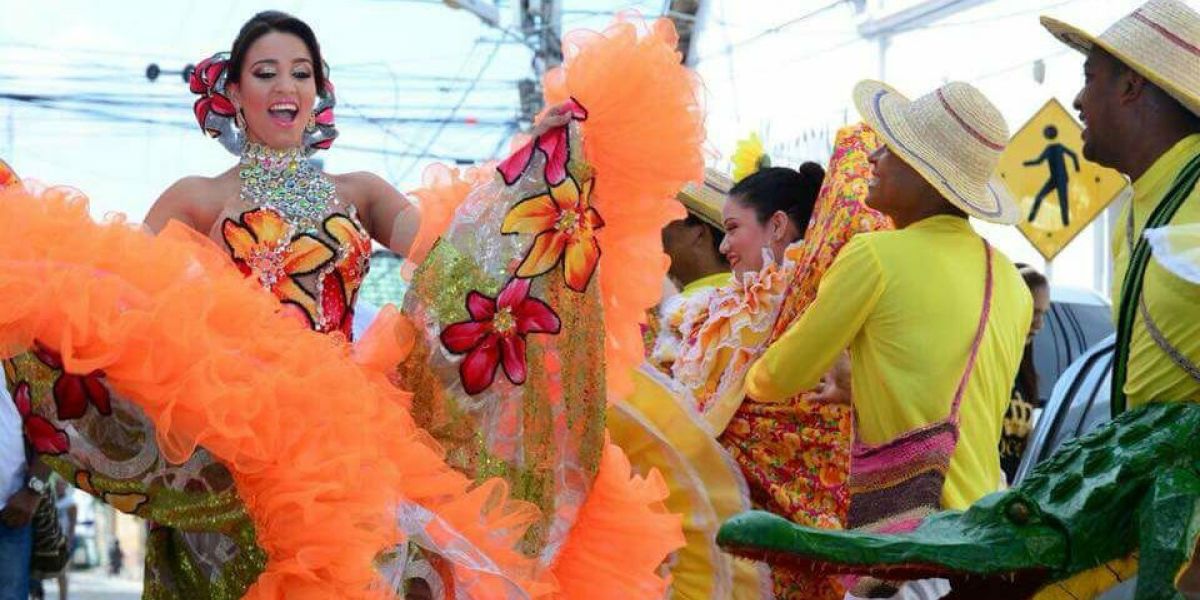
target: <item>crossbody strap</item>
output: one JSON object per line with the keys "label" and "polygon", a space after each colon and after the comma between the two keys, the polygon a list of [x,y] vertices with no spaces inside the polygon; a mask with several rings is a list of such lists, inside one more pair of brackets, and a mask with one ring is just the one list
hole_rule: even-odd
{"label": "crossbody strap", "polygon": [[982,240],[985,252],[985,287],[981,313],[972,344],[967,365],[959,381],[953,401],[949,417],[954,424],[958,425],[959,408],[975,365],[989,318],[992,304],[993,292],[993,250],[986,240]]}
{"label": "crossbody strap", "polygon": [[[907,432],[902,437],[915,435],[920,430],[939,427],[949,422],[955,431],[954,439],[957,443],[957,433],[959,422],[959,409],[976,362],[992,306],[993,286],[993,250],[986,240],[982,240],[985,252],[985,289],[980,317],[972,343],[967,363],[961,376],[953,399],[949,415],[945,420],[935,422],[918,429]],[[858,437],[857,423],[854,428],[856,452],[861,450],[875,451],[889,444],[884,444],[875,446],[864,444]]]}
{"label": "crossbody strap", "polygon": [[1150,336],[1164,353],[1170,357],[1174,363],[1187,373],[1194,380],[1200,383],[1200,368],[1186,357],[1183,353],[1173,346],[1157,326],[1150,314],[1143,294],[1139,300],[1139,311]]}
{"label": "crossbody strap", "polygon": [[[1139,237],[1135,244],[1134,205],[1132,199],[1128,208],[1127,229],[1130,258],[1122,285],[1118,310],[1117,335],[1110,394],[1111,412],[1114,418],[1125,411],[1127,402],[1124,389],[1127,379],[1133,326],[1141,304],[1144,279],[1151,253],[1148,241],[1143,237]],[[1169,191],[1151,213],[1143,229],[1157,228],[1169,223],[1200,179],[1200,154],[1190,160],[1182,170]],[[1156,327],[1147,327],[1156,342],[1170,355],[1181,355],[1172,348]],[[1142,307],[1148,321],[1149,313]]]}

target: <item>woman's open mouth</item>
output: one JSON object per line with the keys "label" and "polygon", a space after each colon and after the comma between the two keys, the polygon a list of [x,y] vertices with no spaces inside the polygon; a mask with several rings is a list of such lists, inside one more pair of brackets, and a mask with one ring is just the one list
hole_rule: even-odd
{"label": "woman's open mouth", "polygon": [[277,102],[268,107],[268,113],[272,121],[277,125],[284,128],[291,128],[295,122],[298,114],[298,107],[296,103],[292,102]]}

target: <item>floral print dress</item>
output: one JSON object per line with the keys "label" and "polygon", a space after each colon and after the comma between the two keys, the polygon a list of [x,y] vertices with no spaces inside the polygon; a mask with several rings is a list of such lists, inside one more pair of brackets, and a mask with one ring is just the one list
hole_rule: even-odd
{"label": "floral print dress", "polygon": [[[821,278],[853,235],[892,228],[888,218],[864,205],[871,168],[867,157],[881,144],[873,131],[861,124],[839,130],[827,175],[804,238],[787,249],[780,265],[765,259],[762,272],[745,274],[739,282],[714,294],[707,310],[694,314],[694,323],[684,323],[685,340],[673,373],[697,409],[718,433],[720,442],[743,472],[753,505],[807,526],[836,529],[843,528],[849,501],[847,483],[853,435],[851,405],[818,401],[810,392],[780,403],[761,403],[740,393],[746,372],[763,350],[802,315],[815,297]],[[782,568],[772,569],[775,597],[802,600],[835,600],[843,597],[841,586],[832,578]]]}

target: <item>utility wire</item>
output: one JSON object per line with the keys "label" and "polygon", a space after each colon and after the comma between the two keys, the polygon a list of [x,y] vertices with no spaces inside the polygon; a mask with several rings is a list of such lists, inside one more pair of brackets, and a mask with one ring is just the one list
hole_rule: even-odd
{"label": "utility wire", "polygon": [[[36,101],[32,99],[0,94],[0,98],[23,103],[37,108],[54,111],[84,115],[96,118],[106,123],[152,125],[193,132],[197,130],[195,123],[165,119],[160,119],[107,111],[95,108],[64,106]],[[444,155],[426,152],[419,153],[387,150],[367,146],[343,143],[339,143],[335,146],[339,149],[385,156],[426,158],[460,163],[465,162],[478,162],[491,157],[471,157]],[[514,121],[508,125],[508,127],[516,126]],[[430,120],[432,125],[434,120]]]}
{"label": "utility wire", "polygon": [[[463,105],[473,91],[475,87],[472,83],[463,93],[448,115],[441,123],[438,128],[430,138],[421,154],[425,154],[429,152],[437,141],[444,130],[446,125],[456,116],[458,111]],[[491,51],[485,60],[476,77],[476,81],[481,78],[490,66],[498,53],[501,45],[498,41],[493,46]],[[400,178],[402,180],[407,178],[420,162],[421,157],[419,156],[413,160]]]}
{"label": "utility wire", "polygon": [[779,33],[785,29],[844,4],[851,0],[834,0],[833,2],[763,30],[743,40],[728,45],[720,51],[710,56],[702,56],[697,58],[697,62],[730,55],[737,49],[759,41],[767,36]]}

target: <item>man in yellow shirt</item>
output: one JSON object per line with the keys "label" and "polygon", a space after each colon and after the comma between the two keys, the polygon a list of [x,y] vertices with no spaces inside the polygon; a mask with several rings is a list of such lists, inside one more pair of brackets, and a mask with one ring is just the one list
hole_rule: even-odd
{"label": "man in yellow shirt", "polygon": [[732,183],[725,175],[707,168],[703,184],[690,183],[676,195],[687,211],[686,218],[673,221],[662,230],[663,247],[671,262],[667,276],[681,290],[678,294],[664,299],[651,319],[651,327],[646,338],[646,345],[651,363],[668,375],[677,356],[681,342],[679,329],[690,305],[707,302],[708,292],[731,283],[732,273],[728,262],[719,250],[724,237],[722,210]]}
{"label": "man in yellow shirt", "polygon": [[[959,410],[958,440],[944,471],[941,505],[961,509],[1001,486],[998,446],[1001,424],[1032,316],[1032,298],[1014,266],[1002,254],[991,252],[992,287],[990,312],[979,339],[973,369],[968,366],[987,299],[988,251],[967,220],[968,215],[1009,225],[1017,220],[1017,206],[989,183],[1009,136],[1002,116],[984,96],[969,84],[954,82],[912,102],[882,83],[867,81],[855,86],[855,101],[864,119],[885,142],[870,158],[875,171],[866,203],[891,217],[897,230],[856,235],[835,259],[808,311],[753,364],[746,379],[746,394],[760,402],[783,401],[817,385],[847,346],[850,350],[852,392],[858,441],[871,445],[883,444],[928,425],[949,419],[960,381],[967,376]],[[906,583],[896,597],[945,592],[949,586],[941,579]]]}
{"label": "man in yellow shirt", "polygon": [[[966,83],[951,83],[912,103],[883,83],[863,82],[855,90],[856,102],[865,120],[880,134],[886,144],[871,157],[875,169],[867,204],[892,217],[898,230],[856,235],[840,254],[822,282],[817,298],[795,325],[764,353],[747,376],[747,394],[758,401],[784,400],[815,386],[848,346],[852,357],[851,378],[858,439],[867,444],[881,444],[928,424],[946,419],[967,361],[985,297],[985,245],[967,221],[967,215],[1008,224],[1017,220],[1017,207],[988,184],[1009,135],[1001,115],[982,94]],[[1002,480],[997,449],[1003,417],[1031,318],[1031,297],[1014,266],[999,253],[994,253],[991,313],[960,406],[960,438],[954,450],[941,500],[946,508],[962,508],[997,488]]]}
{"label": "man in yellow shirt", "polygon": [[722,222],[722,209],[731,185],[730,179],[712,169],[706,169],[705,179],[702,184],[690,183],[676,195],[687,211],[687,218],[670,222],[662,232],[664,250],[671,259],[668,275],[681,290],[681,295],[686,297],[708,288],[719,287],[729,283],[731,276],[729,264],[719,250],[724,234]]}
{"label": "man in yellow shirt", "polygon": [[[1140,282],[1130,271],[1132,250],[1142,239],[1149,219],[1161,220],[1169,228],[1200,224],[1200,188],[1172,190],[1187,166],[1200,158],[1200,15],[1186,3],[1175,0],[1150,0],[1097,37],[1054,18],[1042,17],[1042,24],[1058,39],[1088,56],[1083,67],[1085,84],[1073,102],[1085,126],[1083,137],[1085,158],[1125,173],[1133,181],[1134,197],[1124,208],[1111,242],[1114,266],[1111,298],[1119,334],[1113,377],[1112,404],[1114,414],[1154,401],[1200,401],[1200,283],[1189,281],[1165,266],[1167,257],[1156,255],[1146,263]],[[1117,582],[1135,573],[1137,561],[1115,561],[1059,584],[1069,595],[1103,587],[1117,573]],[[1199,568],[1193,563],[1181,580],[1195,582]],[[1051,589],[1036,597],[1060,597],[1059,589]]]}
{"label": "man in yellow shirt", "polygon": [[[1086,127],[1083,133],[1085,158],[1127,174],[1133,181],[1133,201],[1126,206],[1112,240],[1114,267],[1112,296],[1115,320],[1128,322],[1130,334],[1118,336],[1118,358],[1127,347],[1128,360],[1114,367],[1113,412],[1155,401],[1200,401],[1200,287],[1165,268],[1158,255],[1148,261],[1138,295],[1136,271],[1127,281],[1132,247],[1140,241],[1148,220],[1158,208],[1167,209],[1168,194],[1187,164],[1200,157],[1200,14],[1180,0],[1151,0],[1097,37],[1055,19],[1043,17],[1042,24],[1059,39],[1088,56],[1084,65],[1085,84],[1073,103]],[[1200,187],[1190,188],[1164,224],[1175,226],[1200,223]]]}

